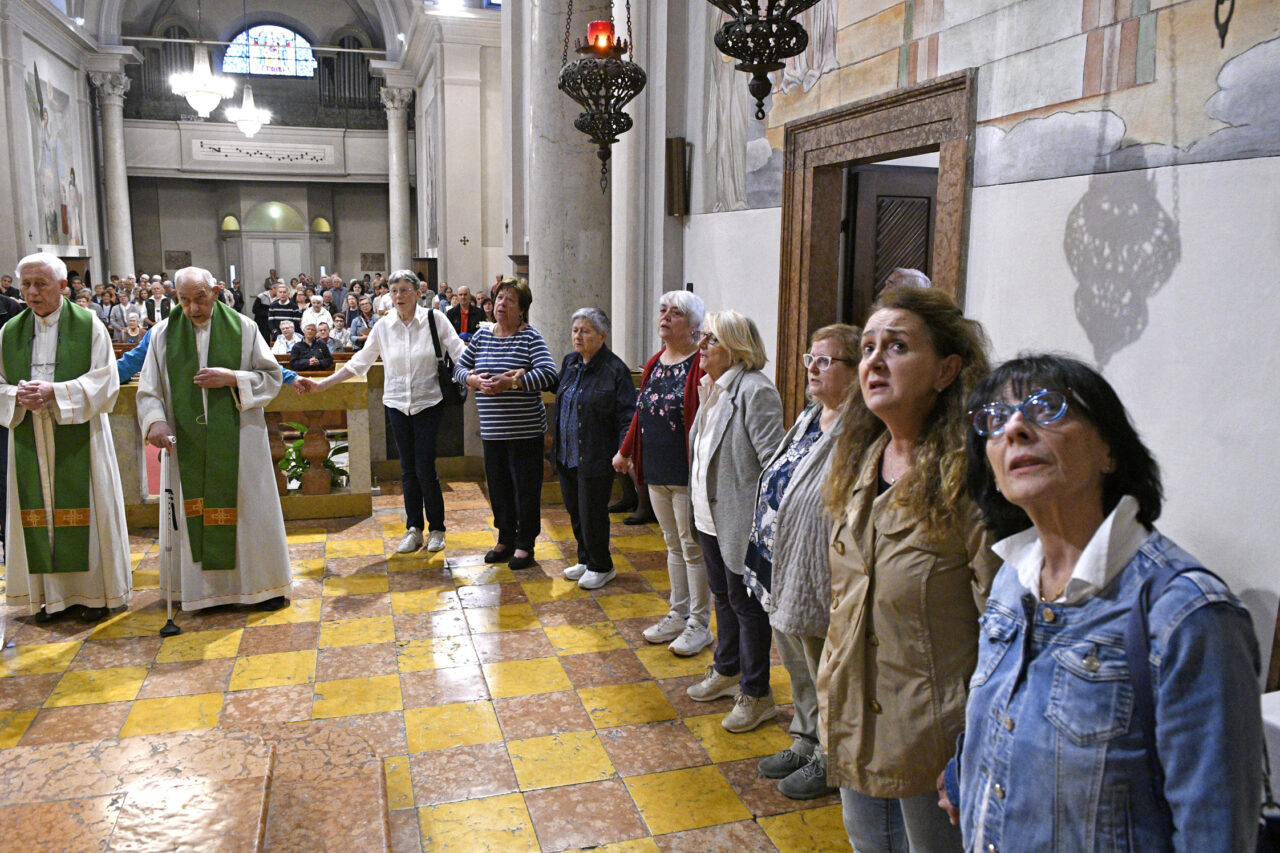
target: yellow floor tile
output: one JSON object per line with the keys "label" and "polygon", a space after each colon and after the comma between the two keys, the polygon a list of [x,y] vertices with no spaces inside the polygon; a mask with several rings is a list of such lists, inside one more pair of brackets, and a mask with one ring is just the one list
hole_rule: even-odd
{"label": "yellow floor tile", "polygon": [[111,615],[99,623],[90,634],[90,638],[95,640],[131,638],[150,636],[156,636],[167,620],[165,609],[146,609],[148,610],[126,611]]}
{"label": "yellow floor tile", "polygon": [[18,711],[0,712],[0,749],[7,749],[17,745],[25,732],[38,713],[38,708]]}
{"label": "yellow floor tile", "polygon": [[417,590],[392,592],[390,596],[393,612],[399,614],[424,613],[445,610],[457,610],[462,608],[456,591],[452,589],[428,588]]}
{"label": "yellow floor tile", "polygon": [[664,598],[652,593],[632,593],[627,594],[599,596],[597,602],[609,617],[615,620],[648,616],[661,617],[667,614],[670,609],[669,602]]}
{"label": "yellow floor tile", "polygon": [[770,668],[770,687],[774,696],[775,703],[779,705],[788,704],[793,701],[791,688],[790,677],[785,667],[781,665],[775,665]]}
{"label": "yellow floor tile", "polygon": [[554,657],[484,664],[483,670],[492,698],[498,698],[556,692],[572,689],[572,685],[564,671],[559,659]]}
{"label": "yellow floor tile", "polygon": [[556,543],[538,541],[535,547],[535,558],[539,560],[554,560],[565,559],[565,553]]}
{"label": "yellow floor tile", "polygon": [[398,643],[398,668],[400,672],[410,672],[458,666],[476,665],[478,661],[476,652],[469,638],[465,636],[454,636],[450,637],[436,637],[412,641],[403,641]]}
{"label": "yellow floor tile", "polygon": [[544,629],[553,646],[559,654],[577,654],[625,649],[629,647],[612,623],[602,622],[579,625],[548,626]]}
{"label": "yellow floor tile", "polygon": [[198,631],[186,633],[164,639],[156,659],[156,663],[165,663],[235,657],[237,653],[243,633],[243,628],[232,630],[220,630]]}
{"label": "yellow floor tile", "polygon": [[791,737],[772,721],[766,721],[752,731],[741,733],[730,733],[721,726],[725,714],[716,713],[702,716],[684,718],[684,722],[707,752],[713,762],[720,763],[770,755],[788,748],[792,742]]}
{"label": "yellow floor tile", "polygon": [[657,679],[661,679],[701,674],[705,672],[706,667],[712,664],[713,653],[710,647],[696,655],[689,657],[674,656],[665,645],[655,645],[635,649],[635,653],[650,674]]}
{"label": "yellow floor tile", "polygon": [[615,571],[619,573],[634,572],[635,568],[627,558],[620,554],[612,554],[611,558],[613,562]]}
{"label": "yellow floor tile", "polygon": [[360,594],[385,593],[389,591],[389,583],[387,575],[375,574],[360,574],[347,576],[336,576],[325,578],[323,584],[323,595],[327,597]]}
{"label": "yellow floor tile", "polygon": [[498,742],[504,739],[491,703],[480,701],[404,710],[409,752],[431,751],[461,746]]}
{"label": "yellow floor tile", "polygon": [[648,551],[659,552],[666,552],[666,546],[664,538],[657,533],[632,536],[621,536],[612,538],[612,543],[620,552],[628,553]]}
{"label": "yellow floor tile", "polygon": [[0,676],[20,676],[58,673],[65,671],[82,646],[81,641],[65,642],[0,648]]}
{"label": "yellow floor tile", "polygon": [[753,816],[717,768],[713,766],[707,766],[628,777],[623,780],[652,835],[657,835],[749,819]]}
{"label": "yellow floor tile", "polygon": [[572,581],[559,576],[555,578],[542,578],[521,581],[521,586],[530,602],[535,604],[556,601],[585,598],[590,596],[589,592],[579,587],[577,581]]}
{"label": "yellow floor tile", "polygon": [[504,564],[486,564],[478,563],[471,565],[457,565],[449,564],[456,586],[480,585],[517,582],[517,576]]}
{"label": "yellow floor tile", "polygon": [[145,570],[132,572],[132,585],[134,590],[155,589],[159,589],[159,572],[154,570]]}
{"label": "yellow floor tile", "polygon": [[216,728],[223,703],[224,693],[208,693],[195,695],[136,700],[133,705],[124,723],[120,737]]}
{"label": "yellow floor tile", "polygon": [[446,532],[446,548],[490,549],[496,545],[495,533],[491,531],[460,531],[458,532]]}
{"label": "yellow floor tile", "polygon": [[129,666],[70,672],[63,675],[44,707],[60,707],[134,700],[137,695],[147,674],[147,666]]}
{"label": "yellow floor tile", "polygon": [[571,525],[560,525],[544,524],[542,527],[542,532],[554,540],[572,543],[576,541]]}
{"label": "yellow floor tile", "polygon": [[394,642],[395,636],[393,618],[387,616],[361,618],[321,622],[318,648],[324,648]]}
{"label": "yellow floor tile", "polygon": [[595,732],[567,732],[552,735],[508,742],[508,750],[521,790],[554,787],[602,780],[614,776],[615,770]]}
{"label": "yellow floor tile", "polygon": [[278,611],[256,611],[248,614],[247,621],[248,626],[256,626],[294,624],[319,621],[322,607],[322,598],[302,598],[290,600],[288,606]]}
{"label": "yellow floor tile", "polygon": [[821,808],[809,809],[768,817],[759,817],[758,823],[781,853],[834,853],[838,851],[845,853],[850,849],[842,818],[841,805],[835,804]]}
{"label": "yellow floor tile", "polygon": [[287,543],[290,545],[313,544],[326,542],[328,533],[324,530],[307,529],[294,532],[286,532]]}
{"label": "yellow floor tile", "polygon": [[383,759],[388,799],[388,809],[393,810],[413,807],[414,800],[408,756],[388,756]]}
{"label": "yellow floor tile", "polygon": [[565,853],[661,853],[660,849],[652,838],[648,837],[584,848],[579,848],[563,852]]}
{"label": "yellow floor tile", "polygon": [[424,549],[412,554],[406,554],[390,553],[386,559],[386,567],[388,572],[416,571],[425,569],[444,568],[447,562],[446,551],[429,552]]}
{"label": "yellow floor tile", "polygon": [[386,553],[383,538],[369,539],[330,540],[326,542],[325,553],[326,559],[362,556],[382,556]]}
{"label": "yellow floor tile", "polygon": [[638,573],[656,590],[665,591],[670,591],[670,578],[668,574],[665,570],[644,570]]}
{"label": "yellow floor tile", "polygon": [[422,849],[442,853],[521,853],[526,850],[535,853],[540,849],[522,794],[514,793],[500,796],[419,808],[419,824]]}
{"label": "yellow floor tile", "polygon": [[403,709],[399,675],[387,675],[335,680],[316,683],[312,715],[313,719],[318,719],[395,711]]}
{"label": "yellow floor tile", "polygon": [[534,629],[541,627],[530,604],[510,604],[487,608],[478,608],[465,611],[467,621],[473,633],[488,633]]}
{"label": "yellow floor tile", "polygon": [[245,656],[237,659],[230,679],[228,690],[232,691],[308,683],[314,681],[317,651],[305,650]]}
{"label": "yellow floor tile", "polygon": [[578,693],[593,723],[597,729],[626,725],[640,724],[675,719],[679,716],[656,682],[647,681],[628,684],[579,689]]}
{"label": "yellow floor tile", "polygon": [[131,571],[135,571],[140,563],[146,556],[145,552],[132,552],[130,555],[130,567]]}
{"label": "yellow floor tile", "polygon": [[291,561],[294,578],[303,578],[320,579],[323,575],[325,564],[325,559],[321,557],[297,560],[299,559],[295,559]]}

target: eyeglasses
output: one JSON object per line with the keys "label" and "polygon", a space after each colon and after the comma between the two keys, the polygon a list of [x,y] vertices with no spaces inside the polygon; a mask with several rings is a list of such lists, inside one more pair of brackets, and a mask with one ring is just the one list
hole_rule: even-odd
{"label": "eyeglasses", "polygon": [[712,346],[717,346],[720,342],[718,338],[714,333],[708,331],[701,333],[699,340],[701,345]]}
{"label": "eyeglasses", "polygon": [[998,402],[992,402],[969,412],[968,416],[976,433],[984,437],[995,437],[1001,435],[1015,412],[1021,412],[1024,418],[1040,426],[1046,426],[1063,418],[1068,409],[1069,390],[1043,389],[1032,394],[1019,404],[1014,405]]}
{"label": "eyeglasses", "polygon": [[849,365],[857,364],[854,360],[845,358],[828,356],[826,355],[817,356],[810,353],[803,353],[802,358],[803,364],[806,370],[810,369],[816,364],[819,371],[825,371],[829,369],[834,361]]}

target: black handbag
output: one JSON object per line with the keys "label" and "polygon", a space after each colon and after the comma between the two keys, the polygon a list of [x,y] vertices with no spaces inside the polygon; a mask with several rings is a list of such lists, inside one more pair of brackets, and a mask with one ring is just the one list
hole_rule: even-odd
{"label": "black handbag", "polygon": [[454,363],[450,354],[442,349],[434,318],[440,313],[432,308],[429,312],[428,323],[437,360],[437,376],[443,399],[446,404],[457,405],[464,403],[467,397],[467,387],[456,382],[453,378]]}

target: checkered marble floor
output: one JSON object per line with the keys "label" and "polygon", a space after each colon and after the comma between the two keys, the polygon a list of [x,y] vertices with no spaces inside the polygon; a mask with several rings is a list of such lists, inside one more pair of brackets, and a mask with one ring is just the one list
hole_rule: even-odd
{"label": "checkered marble floor", "polygon": [[795,803],[755,771],[759,759],[789,745],[790,695],[786,671],[776,664],[771,673],[780,718],[746,734],[729,734],[719,724],[732,702],[695,703],[684,694],[711,661],[710,650],[684,660],[645,642],[640,632],[667,611],[665,549],[657,526],[612,525],[617,579],[601,590],[586,593],[559,576],[576,552],[567,514],[559,504],[544,504],[536,567],[519,572],[483,564],[482,555],[494,542],[487,502],[477,482],[446,483],[447,551],[405,557],[393,554],[404,532],[398,494],[376,497],[374,517],[287,523],[295,580],[290,607],[272,614],[238,607],[178,615],[183,634],[163,640],[164,604],[158,593],[158,553],[154,530],[131,535],[135,591],[132,606],[91,627],[68,615],[43,625],[6,607],[0,665],[0,748],[273,723],[352,729],[370,743],[385,767],[394,850],[525,851],[848,850],[837,797]]}

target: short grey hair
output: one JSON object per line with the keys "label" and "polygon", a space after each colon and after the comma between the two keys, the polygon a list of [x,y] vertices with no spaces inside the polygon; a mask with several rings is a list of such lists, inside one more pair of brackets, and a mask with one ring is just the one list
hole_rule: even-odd
{"label": "short grey hair", "polygon": [[700,329],[706,312],[705,304],[701,298],[690,291],[680,290],[674,290],[663,293],[659,300],[659,308],[670,306],[678,309],[689,318],[691,333],[697,333]]}
{"label": "short grey hair", "polygon": [[385,282],[388,287],[400,281],[405,280],[410,281],[416,290],[419,279],[414,271],[407,269],[401,269],[393,272]]}
{"label": "short grey hair", "polygon": [[62,282],[67,280],[68,274],[65,262],[55,255],[45,252],[38,252],[23,257],[16,266],[14,273],[16,279],[21,280],[21,268],[28,266],[42,266],[47,268],[53,276],[55,282]]}
{"label": "short grey hair", "polygon": [[886,279],[886,284],[894,284],[920,288],[928,288],[932,286],[931,279],[921,271],[916,269],[899,267],[894,269]]}
{"label": "short grey hair", "polygon": [[579,319],[584,319],[591,323],[599,334],[606,337],[610,334],[611,328],[609,318],[603,310],[593,307],[584,307],[575,311],[571,317],[571,325]]}
{"label": "short grey hair", "polygon": [[205,269],[193,266],[189,266],[181,269],[176,272],[174,278],[175,281],[183,279],[193,279],[205,285],[211,290],[215,289],[217,285],[217,281],[211,272]]}
{"label": "short grey hair", "polygon": [[287,326],[291,330],[296,330],[294,322],[290,320],[282,320],[279,325],[280,330],[282,333]]}

